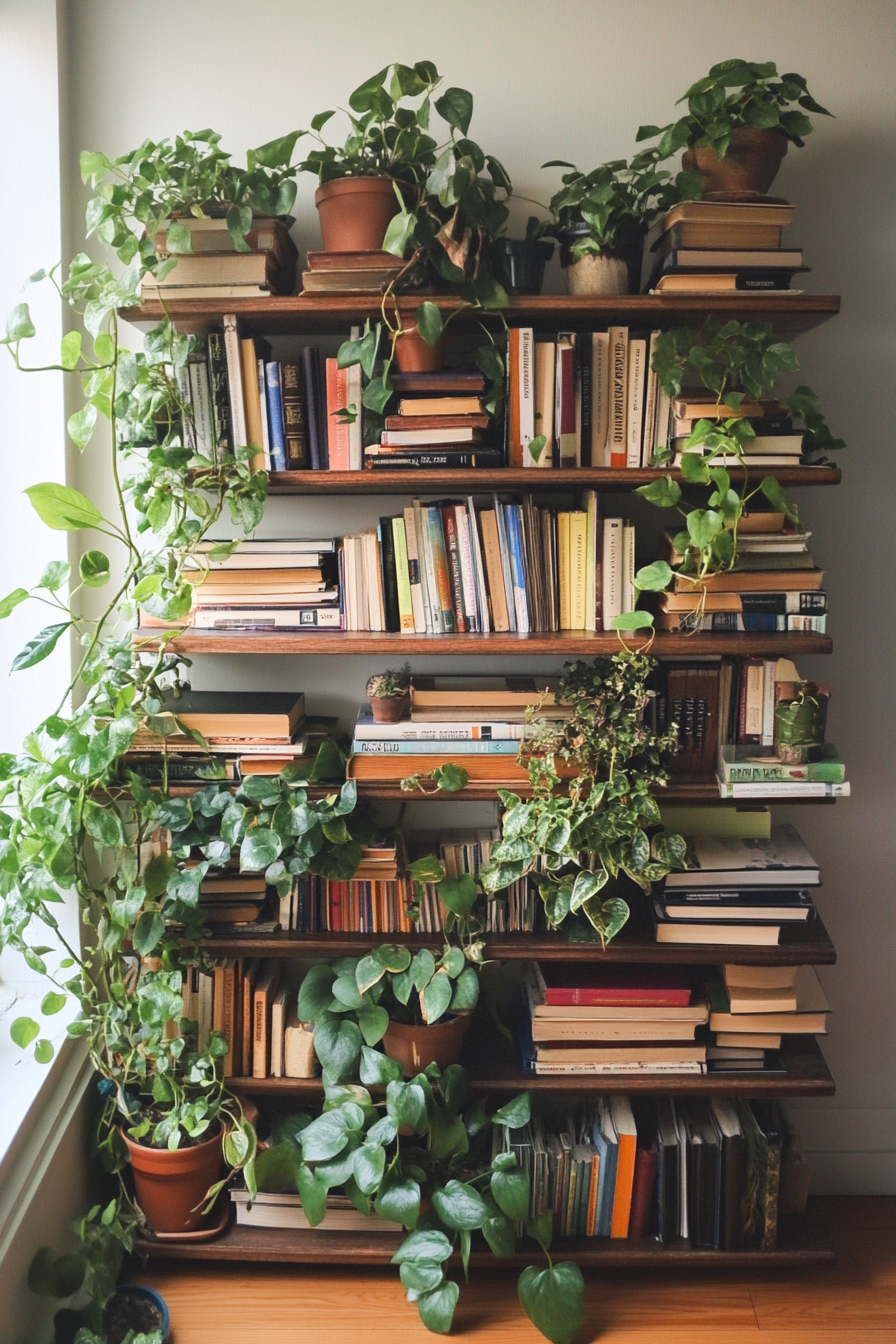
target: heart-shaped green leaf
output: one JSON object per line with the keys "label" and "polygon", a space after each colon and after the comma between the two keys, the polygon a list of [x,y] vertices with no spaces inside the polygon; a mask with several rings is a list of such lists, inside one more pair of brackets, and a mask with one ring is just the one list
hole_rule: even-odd
{"label": "heart-shaped green leaf", "polygon": [[525,1222],[529,1215],[530,1189],[528,1175],[521,1167],[517,1166],[509,1169],[493,1171],[491,1178],[491,1191],[500,1209],[514,1222]]}
{"label": "heart-shaped green leaf", "polygon": [[421,1320],[425,1327],[432,1332],[447,1334],[451,1328],[454,1312],[459,1296],[459,1286],[453,1281],[447,1280],[437,1288],[420,1294],[416,1300]]}
{"label": "heart-shaped green leaf", "polygon": [[450,1229],[457,1230],[464,1229],[473,1230],[482,1227],[487,1215],[487,1207],[481,1196],[474,1187],[452,1179],[444,1187],[433,1192],[433,1205],[444,1225]]}
{"label": "heart-shaped green leaf", "polygon": [[520,1276],[518,1283],[518,1295],[523,1308],[538,1330],[553,1344],[571,1344],[584,1322],[584,1283],[580,1267],[570,1262],[563,1262],[544,1269],[528,1266]]}
{"label": "heart-shaped green leaf", "polygon": [[441,1018],[450,1005],[453,993],[453,988],[451,980],[443,971],[434,975],[423,991],[421,998],[424,1020],[430,1026]]}

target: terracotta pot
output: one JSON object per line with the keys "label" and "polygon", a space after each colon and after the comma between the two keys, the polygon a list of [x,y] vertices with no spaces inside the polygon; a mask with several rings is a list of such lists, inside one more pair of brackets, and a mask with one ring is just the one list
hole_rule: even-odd
{"label": "terracotta pot", "polygon": [[347,177],[328,182],[319,187],[315,195],[315,203],[318,209],[324,250],[328,252],[381,251],[389,221],[399,212],[399,204],[391,179],[380,177]]}
{"label": "terracotta pot", "polygon": [[458,1014],[452,1017],[440,1020],[431,1026],[419,1026],[390,1021],[383,1042],[386,1054],[400,1063],[406,1077],[412,1077],[435,1061],[442,1068],[459,1060],[464,1035],[471,1019],[468,1014]]}
{"label": "terracotta pot", "polygon": [[396,696],[371,698],[370,703],[374,721],[384,723],[399,723],[410,711],[410,698],[409,694]]}
{"label": "terracotta pot", "polygon": [[788,148],[789,141],[784,132],[775,128],[757,128],[741,127],[733,130],[727,153],[721,160],[712,148],[691,146],[682,157],[682,168],[700,172],[704,180],[704,193],[724,191],[766,194],[772,185]]}
{"label": "terracotta pot", "polygon": [[430,346],[423,338],[415,326],[414,328],[405,330],[398,338],[393,338],[396,362],[402,373],[434,372],[441,369],[443,361],[444,339],[440,337],[435,346]]}
{"label": "terracotta pot", "polygon": [[123,1133],[123,1137],[128,1149],[134,1179],[135,1195],[151,1229],[162,1232],[184,1232],[197,1230],[202,1222],[201,1205],[208,1190],[221,1177],[223,1164],[222,1148],[223,1134],[219,1133],[204,1143],[171,1151],[152,1148],[133,1142]]}
{"label": "terracotta pot", "polygon": [[575,295],[623,295],[629,293],[629,268],[625,258],[613,254],[599,255],[587,254],[578,260],[570,262],[567,268],[567,280],[569,293]]}

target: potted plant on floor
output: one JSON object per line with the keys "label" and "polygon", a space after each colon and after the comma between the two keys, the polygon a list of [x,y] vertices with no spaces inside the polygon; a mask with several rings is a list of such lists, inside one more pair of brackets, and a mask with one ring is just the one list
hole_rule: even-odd
{"label": "potted plant on floor", "polygon": [[397,723],[409,713],[411,672],[410,664],[406,663],[400,670],[391,670],[371,676],[367,681],[365,691],[370,702],[374,720],[383,723]]}
{"label": "potted plant on floor", "polygon": [[684,148],[683,166],[702,175],[705,193],[763,194],[768,192],[791,142],[800,148],[814,127],[807,113],[833,115],[811,97],[805,77],[791,72],[779,76],[775,62],[757,63],[730,58],[715,65],[677,101],[687,101],[688,114],[664,127],[649,125],[638,128],[637,141],[661,138],[656,148],[660,159],[667,159]]}
{"label": "potted plant on floor", "polygon": [[570,1344],[583,1323],[584,1281],[578,1266],[569,1262],[554,1263],[550,1255],[552,1213],[532,1211],[529,1178],[510,1149],[509,1134],[526,1126],[530,1119],[530,1095],[524,1092],[493,1112],[471,1097],[470,1079],[461,1067],[431,1065],[406,1082],[385,1070],[370,1082],[385,1085],[385,1097],[375,1101],[366,1087],[355,1084],[327,1085],[324,1113],[312,1120],[303,1115],[276,1127],[276,1142],[256,1157],[256,1179],[272,1188],[297,1190],[308,1222],[326,1229],[327,1195],[338,1186],[363,1214],[375,1213],[404,1227],[408,1234],[393,1257],[410,1302],[416,1303],[424,1327],[442,1335],[450,1331],[460,1289],[450,1274],[450,1257],[458,1253],[467,1274],[474,1233],[480,1233],[496,1257],[507,1259],[517,1251],[516,1224],[523,1223],[527,1236],[544,1250],[548,1267],[526,1266],[517,1281],[520,1301],[536,1328],[554,1344]]}

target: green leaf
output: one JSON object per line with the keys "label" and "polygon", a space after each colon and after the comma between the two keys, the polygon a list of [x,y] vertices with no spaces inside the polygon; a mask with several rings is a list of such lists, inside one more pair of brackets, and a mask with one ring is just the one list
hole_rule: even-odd
{"label": "green leaf", "polygon": [[258,1189],[273,1193],[282,1193],[296,1188],[299,1168],[301,1164],[300,1150],[294,1142],[282,1142],[259,1152],[255,1159],[255,1176]]}
{"label": "green leaf", "polygon": [[52,991],[45,995],[41,1003],[41,1011],[43,1015],[48,1016],[54,1015],[63,1009],[67,1001],[67,996],[63,994]]}
{"label": "green leaf", "polygon": [[449,793],[461,791],[467,783],[469,778],[467,771],[454,763],[449,762],[433,771],[433,778],[441,791]]}
{"label": "green leaf", "polygon": [[391,1263],[401,1264],[407,1262],[415,1263],[426,1262],[442,1263],[452,1255],[452,1243],[444,1233],[436,1230],[421,1230],[412,1231],[392,1257]]}
{"label": "green leaf", "polygon": [[283,847],[281,839],[273,829],[256,826],[247,831],[240,848],[240,872],[256,872],[265,870],[281,854]]}
{"label": "green leaf", "polygon": [[426,1098],[422,1086],[416,1083],[391,1082],[387,1087],[387,1112],[399,1126],[407,1124],[417,1133],[421,1133],[427,1122]]}
{"label": "green leaf", "polygon": [[447,1334],[451,1328],[454,1312],[459,1296],[459,1287],[454,1281],[446,1280],[442,1285],[428,1292],[421,1293],[417,1299],[417,1304],[421,1320],[425,1327],[432,1332]]}
{"label": "green leaf", "polygon": [[[375,1202],[376,1212],[382,1217],[412,1229],[416,1226],[419,1214],[420,1198],[420,1186],[410,1178],[400,1178],[393,1172],[386,1175]],[[410,1260],[406,1263],[422,1263],[417,1260]]]}
{"label": "green leaf", "polygon": [[357,1012],[358,1022],[364,1040],[369,1047],[376,1045],[384,1036],[389,1024],[389,1017],[386,1009],[380,1006],[360,1007]]}
{"label": "green leaf", "polygon": [[617,630],[633,630],[652,627],[654,623],[654,618],[652,614],[644,611],[632,611],[620,615],[611,619],[609,628]]}
{"label": "green leaf", "polygon": [[385,1085],[393,1081],[400,1081],[402,1077],[402,1069],[399,1063],[381,1052],[362,1044],[361,1051],[360,1078],[362,1083],[368,1086]]}
{"label": "green leaf", "polygon": [[446,973],[436,973],[421,994],[422,1013],[426,1024],[431,1025],[442,1017],[449,1007],[453,993],[452,981]]}
{"label": "green leaf", "polygon": [[386,231],[382,246],[382,250],[403,259],[416,225],[416,215],[401,209],[390,221]]}
{"label": "green leaf", "polygon": [[335,1018],[322,1020],[315,1023],[314,1040],[315,1050],[326,1074],[333,1082],[344,1082],[350,1078],[360,1055],[362,1043],[361,1031],[354,1022]]}
{"label": "green leaf", "polygon": [[434,348],[442,335],[443,326],[441,314],[437,306],[429,301],[423,301],[415,311],[415,321],[419,332],[426,344]]}
{"label": "green leaf", "polygon": [[651,564],[642,568],[635,573],[634,584],[636,589],[647,591],[661,591],[667,588],[673,577],[673,571],[666,561],[656,561]]}
{"label": "green leaf", "polygon": [[8,315],[6,323],[6,336],[2,343],[10,344],[35,336],[35,329],[30,314],[28,303],[20,303],[14,307]]}
{"label": "green leaf", "polygon": [[4,619],[10,615],[14,608],[29,597],[29,593],[25,589],[19,588],[13,591],[0,601],[0,619]]}
{"label": "green leaf", "polygon": [[72,622],[65,622],[46,627],[31,640],[26,645],[15,658],[11,666],[11,671],[21,670],[36,665],[48,657],[53,651],[62,634],[71,627]]}
{"label": "green leaf", "polygon": [[82,339],[81,333],[77,331],[70,331],[63,338],[61,344],[60,362],[65,369],[75,370],[80,356]]}
{"label": "green leaf", "polygon": [[688,451],[681,454],[681,472],[686,481],[693,484],[708,484],[710,479],[707,461],[701,453]]}
{"label": "green leaf", "polygon": [[576,911],[582,907],[584,903],[601,890],[609,878],[609,874],[603,868],[595,871],[584,870],[578,874],[574,882],[570,902],[570,911]]}
{"label": "green leaf", "polygon": [[444,1271],[439,1263],[415,1262],[405,1262],[400,1267],[400,1278],[403,1285],[407,1288],[412,1289],[419,1293],[432,1290],[442,1283],[444,1279]]}
{"label": "green leaf", "polygon": [[456,981],[449,1008],[454,1013],[470,1012],[475,1007],[479,997],[479,978],[477,970],[472,966],[466,966]]}
{"label": "green leaf", "polygon": [[419,992],[423,991],[430,981],[435,973],[435,958],[429,949],[424,948],[415,955],[409,969],[414,986]]}
{"label": "green leaf", "polygon": [[410,863],[408,867],[409,874],[416,882],[441,882],[445,875],[445,869],[439,860],[433,856],[425,856]]}
{"label": "green leaf", "polygon": [[364,1143],[355,1151],[353,1164],[354,1178],[360,1190],[365,1194],[370,1195],[378,1188],[384,1174],[386,1155],[383,1147],[374,1144]]}
{"label": "green leaf", "polygon": [[664,508],[674,507],[681,498],[681,489],[677,482],[667,475],[644,486],[638,487],[635,492],[657,507]]}
{"label": "green leaf", "polygon": [[450,126],[459,130],[464,137],[468,132],[473,110],[473,97],[468,91],[453,87],[446,90],[442,96],[436,100],[434,105],[437,111]]}
{"label": "green leaf", "polygon": [[147,911],[140,916],[135,926],[133,936],[133,945],[136,952],[141,956],[149,955],[158,944],[164,934],[164,920],[160,911]]}
{"label": "green leaf", "polygon": [[42,483],[28,488],[24,491],[38,515],[46,525],[55,530],[69,531],[95,527],[103,522],[103,516],[88,498],[73,488],[55,483]]}
{"label": "green leaf", "polygon": [[120,815],[114,807],[101,805],[91,799],[86,799],[83,809],[83,821],[88,834],[103,847],[116,848],[124,846],[126,839]]}
{"label": "green leaf", "polygon": [[710,509],[694,509],[687,516],[687,530],[693,544],[701,549],[710,545],[723,526],[723,519],[719,513]]}
{"label": "green leaf", "polygon": [[17,1046],[24,1049],[39,1035],[39,1024],[29,1017],[19,1017],[13,1021],[10,1027],[10,1037]]}
{"label": "green leaf", "polygon": [[359,994],[364,994],[382,979],[386,972],[386,968],[376,954],[371,954],[362,958],[355,969],[355,980]]}
{"label": "green leaf", "polygon": [[476,882],[471,874],[464,874],[457,878],[446,877],[438,886],[438,898],[448,910],[459,917],[463,917],[469,914],[477,898]]}
{"label": "green leaf", "polygon": [[339,1111],[330,1111],[323,1114],[311,1122],[302,1132],[300,1137],[303,1159],[307,1162],[320,1162],[329,1160],[342,1153],[349,1143],[348,1130],[344,1119]]}
{"label": "green leaf", "polygon": [[434,1207],[443,1224],[450,1229],[455,1230],[467,1229],[472,1230],[481,1228],[487,1216],[487,1207],[482,1197],[474,1187],[452,1179],[443,1188],[434,1190],[432,1198]]}
{"label": "green leaf", "polygon": [[82,453],[89,443],[96,425],[98,414],[96,405],[90,402],[70,416],[67,425],[68,435]]}
{"label": "green leaf", "polygon": [[530,1196],[529,1179],[525,1171],[520,1166],[509,1169],[493,1171],[491,1178],[491,1190],[500,1209],[514,1222],[525,1222],[529,1215],[529,1204]]}
{"label": "green leaf", "polygon": [[795,523],[799,522],[797,508],[789,499],[777,479],[772,476],[768,476],[763,479],[760,489],[775,511],[784,513],[788,520]]}
{"label": "green leaf", "polygon": [[529,1092],[523,1092],[497,1110],[492,1117],[492,1122],[506,1127],[510,1129],[519,1129],[529,1123],[531,1115],[531,1098]]}
{"label": "green leaf", "polygon": [[509,1219],[501,1212],[489,1204],[487,1216],[482,1228],[483,1234],[490,1248],[495,1255],[501,1258],[508,1258],[514,1254],[516,1243],[514,1228]]}
{"label": "green leaf", "polygon": [[86,586],[97,588],[104,586],[110,580],[110,563],[108,557],[101,551],[94,549],[86,551],[81,557],[79,564],[79,572],[81,579]]}
{"label": "green leaf", "polygon": [[394,973],[399,973],[410,967],[411,955],[408,949],[404,946],[392,944],[383,944],[373,954],[388,971]]}
{"label": "green leaf", "polygon": [[325,1011],[329,1009],[332,999],[332,986],[335,979],[335,972],[327,965],[322,964],[311,967],[300,984],[297,1010],[300,1021],[313,1022]]}
{"label": "green leaf", "polygon": [[580,1267],[570,1262],[563,1262],[541,1270],[529,1265],[522,1273],[518,1281],[518,1295],[522,1306],[537,1329],[553,1344],[571,1344],[584,1322],[584,1282]]}
{"label": "green leaf", "polygon": [[65,561],[56,560],[48,563],[43,571],[38,586],[51,592],[56,592],[68,582],[71,572],[71,566]]}
{"label": "green leaf", "polygon": [[312,1171],[308,1166],[303,1164],[298,1170],[296,1177],[296,1185],[301,1201],[303,1210],[310,1224],[315,1227],[324,1220],[326,1209],[326,1200],[328,1191],[326,1183]]}

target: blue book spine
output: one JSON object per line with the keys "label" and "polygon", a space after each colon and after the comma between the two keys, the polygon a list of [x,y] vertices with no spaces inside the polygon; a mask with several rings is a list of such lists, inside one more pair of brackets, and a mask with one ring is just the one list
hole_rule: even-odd
{"label": "blue book spine", "polygon": [[528,633],[530,629],[527,595],[526,571],[523,547],[521,519],[522,506],[508,504],[505,508],[505,514],[512,570],[512,578],[518,630],[522,633]]}
{"label": "blue book spine", "polygon": [[517,632],[516,607],[514,600],[512,574],[512,566],[505,513],[505,506],[494,496],[494,507],[499,540],[499,545],[505,594],[510,632]]}
{"label": "blue book spine", "polygon": [[520,742],[512,740],[453,740],[449,741],[429,740],[381,740],[355,739],[352,748],[353,753],[392,755],[396,754],[454,756],[461,756],[477,754],[516,756],[520,748]]}
{"label": "blue book spine", "polygon": [[287,461],[280,386],[279,363],[271,360],[265,367],[265,377],[272,469],[276,471],[287,471]]}

